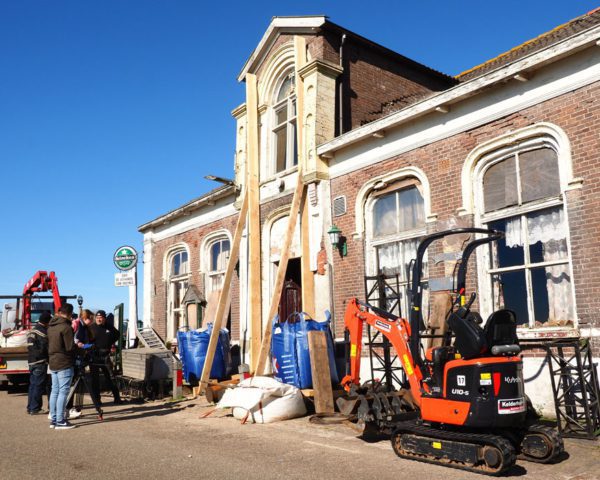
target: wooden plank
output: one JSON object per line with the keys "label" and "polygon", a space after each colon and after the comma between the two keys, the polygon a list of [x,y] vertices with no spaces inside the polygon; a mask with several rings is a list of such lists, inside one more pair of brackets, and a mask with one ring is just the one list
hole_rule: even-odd
{"label": "wooden plank", "polygon": [[207,386],[213,362],[220,331],[228,312],[227,307],[230,303],[230,289],[236,265],[238,261],[241,239],[244,227],[246,223],[246,218],[248,211],[248,193],[244,190],[242,203],[231,247],[230,256],[228,261],[222,289],[220,294],[212,332],[207,349],[206,355],[199,386],[198,394],[202,394]]}
{"label": "wooden plank", "polygon": [[326,333],[322,331],[308,331],[308,340],[310,356],[314,396],[315,413],[323,413],[332,413],[335,411],[328,354]]}
{"label": "wooden plank", "polygon": [[264,329],[260,353],[258,360],[253,369],[254,374],[259,375],[264,374],[270,353],[270,349],[272,320],[277,313],[289,259],[290,255],[290,249],[302,199],[305,192],[305,187],[302,178],[302,168],[299,164],[297,182],[292,201],[289,213],[288,223],[281,249],[281,255],[273,288],[270,306],[266,323]]}
{"label": "wooden plank", "polygon": [[249,253],[248,264],[248,299],[247,303],[250,338],[250,362],[253,366],[258,360],[261,344],[262,318],[262,298],[261,294],[262,284],[261,276],[260,213],[259,184],[259,143],[258,120],[258,97],[256,76],[252,74],[246,74],[247,139],[246,178],[248,192],[248,249]]}
{"label": "wooden plank", "polygon": [[208,293],[207,304],[204,316],[202,323],[205,325],[208,323],[214,323],[220,295],[222,290],[216,290]]}
{"label": "wooden plank", "polygon": [[[446,318],[452,306],[452,298],[450,294],[446,292],[432,292],[431,307],[431,312],[428,319],[428,327],[431,334],[442,335],[446,333],[448,326],[447,328]],[[442,346],[443,342],[443,338],[429,338],[426,342],[425,348]]]}
{"label": "wooden plank", "polygon": [[[314,287],[314,275],[310,267],[310,223],[308,203],[308,196],[305,194],[301,209],[302,213],[301,220],[301,243],[302,247],[301,268],[302,298],[302,309],[314,318],[316,314],[315,310]],[[301,68],[306,65],[306,39],[301,36],[294,36],[295,60],[296,103],[297,107],[297,126],[296,130],[298,151],[298,163],[303,165],[303,170],[306,170],[306,143],[304,127],[304,85],[302,77],[298,73]]]}

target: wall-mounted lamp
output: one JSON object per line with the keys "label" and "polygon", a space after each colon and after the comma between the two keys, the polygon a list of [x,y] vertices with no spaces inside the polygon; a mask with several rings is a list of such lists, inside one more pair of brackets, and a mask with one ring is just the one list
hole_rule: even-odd
{"label": "wall-mounted lamp", "polygon": [[347,255],[347,247],[346,238],[341,235],[341,231],[336,225],[332,225],[328,232],[327,232],[329,236],[331,244],[334,248],[337,248],[341,256],[343,257]]}

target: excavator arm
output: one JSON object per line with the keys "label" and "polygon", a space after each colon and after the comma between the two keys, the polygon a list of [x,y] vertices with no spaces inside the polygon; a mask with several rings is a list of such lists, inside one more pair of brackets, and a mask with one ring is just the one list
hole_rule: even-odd
{"label": "excavator arm", "polygon": [[[377,330],[388,339],[397,353],[411,387],[412,395],[415,403],[419,406],[421,397],[423,375],[419,366],[415,364],[409,345],[411,334],[410,325],[406,320],[387,313],[353,298],[348,301],[344,319],[349,338],[350,360],[350,373],[343,378],[341,384],[348,392],[352,384],[360,385],[360,370],[363,332],[365,323]],[[371,313],[367,308],[375,312]]]}

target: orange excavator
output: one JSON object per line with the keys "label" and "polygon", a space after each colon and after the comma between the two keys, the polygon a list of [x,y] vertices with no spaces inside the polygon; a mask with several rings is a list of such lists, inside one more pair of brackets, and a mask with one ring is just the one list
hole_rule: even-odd
{"label": "orange excavator", "polygon": [[[410,301],[410,317],[405,319],[355,299],[348,301],[345,316],[346,337],[348,341],[347,374],[341,383],[359,406],[358,419],[381,433],[389,433],[394,451],[400,457],[492,475],[503,474],[515,464],[517,458],[546,464],[557,460],[563,451],[563,442],[555,429],[539,424],[524,392],[524,381],[514,312],[506,309],[496,311],[488,319],[483,329],[478,323],[478,316],[470,310],[477,294],[466,295],[466,273],[469,256],[477,247],[501,239],[503,232],[476,228],[461,228],[431,234],[421,241],[412,267]],[[424,351],[421,340],[425,333],[422,311],[423,284],[421,279],[425,252],[433,242],[447,235],[472,234],[481,236],[467,244],[462,253],[455,284],[456,297],[446,319],[449,331],[443,335],[442,345]],[[409,392],[381,392],[361,384],[359,378],[363,332],[365,323],[387,338],[395,350],[407,380]]]}

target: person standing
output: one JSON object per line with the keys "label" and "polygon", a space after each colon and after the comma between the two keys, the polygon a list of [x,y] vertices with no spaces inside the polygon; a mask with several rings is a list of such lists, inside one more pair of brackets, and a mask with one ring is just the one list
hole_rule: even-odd
{"label": "person standing", "polygon": [[102,310],[97,310],[95,317],[95,322],[90,328],[91,337],[93,338],[94,348],[94,360],[90,366],[92,381],[92,388],[99,404],[101,405],[100,386],[99,375],[101,370],[106,379],[112,392],[115,404],[120,404],[121,402],[119,391],[116,387],[112,374],[112,364],[110,358],[110,353],[114,343],[118,340],[119,334],[118,330],[106,324],[106,313]]}
{"label": "person standing", "polygon": [[74,428],[74,425],[70,424],[65,417],[65,409],[69,391],[74,372],[74,362],[76,347],[71,321],[72,306],[65,304],[59,308],[57,315],[50,321],[47,334],[48,338],[49,365],[52,381],[52,388],[50,398],[50,411],[51,421],[50,428],[61,430]]}
{"label": "person standing", "polygon": [[42,413],[42,397],[47,391],[48,351],[48,344],[47,331],[48,325],[52,317],[49,312],[43,312],[38,321],[28,334],[28,362],[30,371],[27,410],[28,414],[33,415]]}

